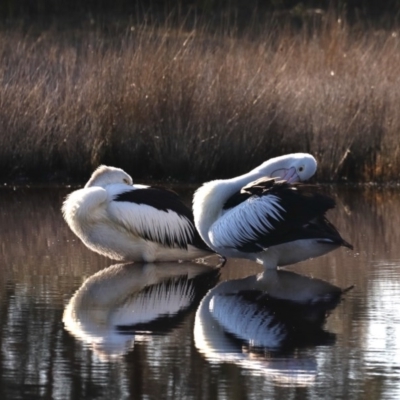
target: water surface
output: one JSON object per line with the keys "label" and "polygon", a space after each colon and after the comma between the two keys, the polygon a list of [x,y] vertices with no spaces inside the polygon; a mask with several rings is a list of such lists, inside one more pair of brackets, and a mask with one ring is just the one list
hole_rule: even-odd
{"label": "water surface", "polygon": [[[364,399],[400,399],[400,213],[400,191],[392,190],[333,188],[339,206],[328,215],[344,237],[354,245],[355,250],[339,249],[323,257],[291,266],[288,270],[310,277],[319,278],[342,288],[356,285],[328,317],[323,327],[324,337],[313,338],[307,343],[279,351],[256,351],[223,335],[213,328],[209,331],[212,345],[201,344],[194,333],[197,312],[201,300],[217,283],[246,277],[261,272],[260,266],[240,260],[230,261],[217,273],[205,266],[171,265],[162,270],[154,265],[136,265],[128,269],[90,251],[76,239],[63,220],[60,211],[62,201],[69,189],[51,189],[5,188],[0,191],[0,267],[0,399],[215,399],[330,399],[341,398]],[[65,318],[66,309],[71,313],[69,321]]]}

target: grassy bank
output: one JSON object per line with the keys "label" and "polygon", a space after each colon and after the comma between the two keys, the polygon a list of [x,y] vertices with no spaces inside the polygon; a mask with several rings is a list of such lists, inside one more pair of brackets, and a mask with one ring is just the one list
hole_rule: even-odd
{"label": "grassy bank", "polygon": [[270,22],[239,34],[226,26],[215,32],[202,23],[189,29],[167,23],[157,27],[142,23],[106,30],[92,25],[86,28],[41,30],[3,27],[0,33],[0,180],[84,181],[95,167],[101,163],[123,167],[138,181],[153,179],[198,182],[217,177],[234,176],[255,166],[268,158],[288,152],[303,151],[313,153],[319,161],[318,181],[397,181],[400,174],[400,30],[380,31],[370,28],[350,27],[335,17],[319,16],[318,25],[313,18],[298,31]]}

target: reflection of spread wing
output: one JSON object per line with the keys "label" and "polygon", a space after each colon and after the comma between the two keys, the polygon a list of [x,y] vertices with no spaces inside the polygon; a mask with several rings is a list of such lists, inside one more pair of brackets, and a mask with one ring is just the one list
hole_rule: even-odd
{"label": "reflection of spread wing", "polygon": [[[278,182],[272,179],[263,179],[248,185],[228,201],[224,206],[225,214],[214,223],[210,230],[210,237],[213,244],[217,247],[234,247],[243,252],[257,252],[274,245],[300,239],[321,237],[321,227],[327,220],[323,217],[326,211],[335,206],[334,200],[328,196],[315,192],[315,186],[297,184],[292,185],[282,181]],[[334,229],[333,235],[338,232]]]}
{"label": "reflection of spread wing", "polygon": [[190,211],[182,202],[176,193],[165,189],[153,188],[143,188],[130,190],[118,195],[110,202],[108,211],[111,219],[133,234],[161,244],[170,247],[178,247],[186,249],[188,244],[192,243],[196,231],[193,222],[193,218]]}

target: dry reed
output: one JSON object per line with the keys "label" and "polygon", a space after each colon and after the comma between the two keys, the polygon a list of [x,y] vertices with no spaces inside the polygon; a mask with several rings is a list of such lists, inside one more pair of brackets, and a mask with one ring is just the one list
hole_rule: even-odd
{"label": "dry reed", "polygon": [[0,31],[0,180],[74,181],[86,179],[92,170],[101,163],[123,167],[137,180],[158,179],[191,182],[199,182],[210,178],[233,176],[250,169],[268,158],[289,152],[302,151],[313,153],[319,161],[318,181],[397,181],[400,170],[400,73],[400,32],[351,27],[331,15],[321,15],[317,25],[306,24],[299,31],[269,23],[238,34],[228,27],[218,32],[200,24],[189,29],[167,23],[157,27],[141,23],[107,33],[98,28],[60,30],[53,27],[42,31],[4,28]]}

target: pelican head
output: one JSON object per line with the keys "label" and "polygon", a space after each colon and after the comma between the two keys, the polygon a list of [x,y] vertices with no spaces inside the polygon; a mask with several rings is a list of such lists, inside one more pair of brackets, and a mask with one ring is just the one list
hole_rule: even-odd
{"label": "pelican head", "polygon": [[311,178],[315,174],[317,167],[317,163],[315,159],[311,154],[303,153],[294,153],[273,158],[265,162],[255,169],[255,171],[260,172],[262,176],[267,176],[272,178],[276,177],[291,183],[301,181],[305,181]]}
{"label": "pelican head", "polygon": [[104,187],[111,184],[124,184],[132,186],[133,182],[131,176],[119,168],[101,165],[94,171],[91,177],[87,183],[86,182],[85,188],[96,186]]}

